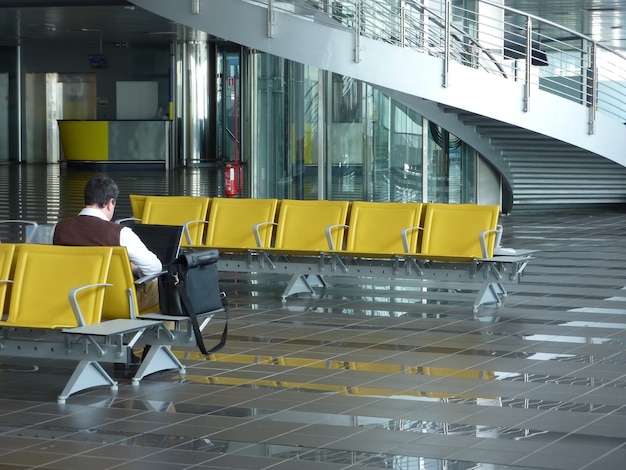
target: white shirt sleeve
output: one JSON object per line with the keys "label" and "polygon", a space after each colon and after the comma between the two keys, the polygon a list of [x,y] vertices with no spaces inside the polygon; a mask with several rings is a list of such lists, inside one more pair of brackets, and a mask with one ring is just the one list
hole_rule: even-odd
{"label": "white shirt sleeve", "polygon": [[136,266],[139,271],[141,276],[151,276],[156,275],[162,272],[162,264],[155,254],[149,250],[137,235],[128,227],[123,227],[120,233],[120,245],[125,246],[127,249],[130,261]]}

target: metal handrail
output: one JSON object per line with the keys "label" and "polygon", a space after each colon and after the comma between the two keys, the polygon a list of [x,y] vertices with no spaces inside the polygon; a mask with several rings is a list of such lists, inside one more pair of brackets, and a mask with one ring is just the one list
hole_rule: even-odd
{"label": "metal handrail", "polygon": [[481,69],[525,85],[524,110],[530,110],[534,98],[533,90],[540,89],[586,106],[589,110],[589,133],[594,134],[597,111],[626,123],[626,57],[585,35],[534,15],[486,0],[478,0],[478,11],[471,11],[452,5],[451,0],[442,0],[442,11],[436,11],[424,5],[423,0],[398,0],[386,2],[379,0],[284,0],[277,2],[270,0],[246,0],[263,4],[273,11],[267,13],[273,27],[274,10],[307,17],[331,27],[352,30],[354,34],[355,62],[360,60],[361,38],[374,39],[444,59],[443,87],[448,85],[449,61],[455,61],[465,66]]}

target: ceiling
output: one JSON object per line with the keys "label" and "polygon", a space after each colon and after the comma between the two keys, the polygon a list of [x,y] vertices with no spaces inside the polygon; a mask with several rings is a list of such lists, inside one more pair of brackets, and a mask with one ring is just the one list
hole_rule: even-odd
{"label": "ceiling", "polygon": [[18,42],[27,43],[32,41],[87,42],[117,44],[155,44],[168,43],[175,39],[184,39],[189,32],[186,28],[121,0],[114,1],[78,0],[71,2],[62,0],[46,2],[63,6],[40,6],[45,2],[28,0],[14,1],[0,0],[0,45],[14,45]]}
{"label": "ceiling", "polygon": [[507,7],[526,12],[551,21],[572,30],[585,35],[601,43],[605,46],[613,49],[626,50],[626,1],[622,0],[504,0]]}
{"label": "ceiling", "polygon": [[[22,43],[30,41],[73,41],[116,44],[157,44],[168,43],[173,39],[185,39],[189,34],[188,29],[139,8],[124,0],[0,0],[0,45],[16,45],[19,39]],[[626,51],[626,0],[504,0],[507,6],[545,18],[600,41],[605,46]]]}

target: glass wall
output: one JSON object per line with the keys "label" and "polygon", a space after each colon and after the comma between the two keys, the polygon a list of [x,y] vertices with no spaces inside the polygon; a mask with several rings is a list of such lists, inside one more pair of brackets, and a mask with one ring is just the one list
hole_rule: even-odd
{"label": "glass wall", "polygon": [[216,85],[217,89],[216,98],[216,121],[217,125],[216,136],[217,154],[221,160],[226,161],[240,160],[241,141],[240,136],[241,122],[240,118],[241,112],[240,100],[241,94],[240,51],[219,48],[216,57]]}
{"label": "glass wall", "polygon": [[351,78],[299,64],[267,54],[255,52],[250,57],[250,91],[251,133],[252,197],[263,198],[351,200],[379,201],[476,202],[476,152],[444,129],[429,122],[413,110],[394,101],[370,85]]}

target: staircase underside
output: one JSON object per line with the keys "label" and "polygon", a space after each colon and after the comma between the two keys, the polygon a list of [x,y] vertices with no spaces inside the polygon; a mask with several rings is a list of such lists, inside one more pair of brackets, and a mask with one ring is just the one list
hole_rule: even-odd
{"label": "staircase underside", "polygon": [[532,209],[538,206],[584,206],[600,204],[621,204],[626,202],[626,167],[590,151],[511,124],[430,101],[385,89],[385,93],[415,110],[428,119],[442,126],[480,152],[503,176],[513,195],[513,205],[518,209]]}
{"label": "staircase underside", "polygon": [[511,190],[515,207],[535,207],[539,205],[582,205],[626,202],[626,135],[624,125],[598,112],[594,132],[589,134],[589,108],[538,89],[532,89],[528,109],[524,111],[524,84],[455,63],[450,63],[447,87],[442,84],[443,61],[439,58],[367,38],[360,38],[358,61],[355,52],[354,32],[317,21],[314,16],[299,15],[296,11],[275,11],[274,37],[268,37],[267,8],[257,3],[240,0],[213,0],[200,3],[200,13],[191,13],[189,0],[132,0],[139,6],[176,22],[242,45],[367,82],[441,126],[477,150],[500,173]]}

